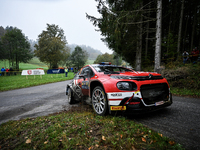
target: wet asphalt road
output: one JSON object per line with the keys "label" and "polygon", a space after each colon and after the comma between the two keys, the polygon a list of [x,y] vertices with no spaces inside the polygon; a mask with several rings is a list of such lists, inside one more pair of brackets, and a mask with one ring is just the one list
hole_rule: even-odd
{"label": "wet asphalt road", "polygon": [[173,104],[170,106],[161,110],[151,113],[148,114],[131,117],[130,118],[130,119],[148,126],[150,128],[154,130],[163,134],[163,136],[166,136],[178,143],[182,145],[185,149],[190,150],[200,150],[200,99],[181,97],[173,96]]}
{"label": "wet asphalt road", "polygon": [[[200,150],[200,99],[173,96],[173,104],[167,108],[151,113],[143,115],[134,116],[130,116],[127,118],[148,126],[152,129],[159,132],[180,144],[188,150]],[[27,88],[2,92],[0,92],[0,124],[1,124],[10,120],[17,120],[29,117],[34,117],[43,116],[54,113],[69,109],[70,107],[67,102],[67,97],[65,94],[66,85],[71,81],[65,81],[43,85]]]}
{"label": "wet asphalt road", "polygon": [[66,90],[66,86],[71,80],[70,81],[66,81],[48,84],[37,86],[26,88],[8,91],[2,92],[0,92],[0,124],[4,122],[6,122],[10,120],[17,120],[29,117],[34,117],[43,116],[61,111],[66,110],[70,107],[67,102]]}

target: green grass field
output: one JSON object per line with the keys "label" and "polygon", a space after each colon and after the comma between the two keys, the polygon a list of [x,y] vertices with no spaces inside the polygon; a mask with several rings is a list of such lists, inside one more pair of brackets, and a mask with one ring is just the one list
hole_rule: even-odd
{"label": "green grass field", "polygon": [[28,87],[39,85],[43,84],[56,82],[68,80],[73,79],[74,75],[74,73],[70,72],[68,74],[68,78],[67,76],[66,78],[64,73],[60,74],[54,74],[36,75],[35,76],[33,75],[28,76],[17,74],[19,75],[5,76],[1,76],[0,79],[0,91],[4,91],[16,89]]}
{"label": "green grass field", "polygon": [[[20,70],[26,70],[30,69],[43,68],[44,70],[48,69],[48,66],[45,64],[41,62],[40,62],[38,58],[35,57],[33,58],[27,63],[20,63],[19,66]],[[13,66],[9,66],[9,61],[7,60],[2,60],[4,61],[0,61],[0,68],[4,67],[5,68],[9,68]],[[94,60],[87,60],[86,65],[91,64],[93,64]]]}
{"label": "green grass field", "polygon": [[[19,66],[20,70],[34,69],[39,68],[48,69],[48,66],[45,64],[41,62],[40,62],[38,58],[35,57],[32,59],[27,63],[20,63]],[[0,61],[0,68],[4,67],[5,68],[9,68],[13,66],[9,66],[9,61],[7,60],[2,60],[4,61]]]}

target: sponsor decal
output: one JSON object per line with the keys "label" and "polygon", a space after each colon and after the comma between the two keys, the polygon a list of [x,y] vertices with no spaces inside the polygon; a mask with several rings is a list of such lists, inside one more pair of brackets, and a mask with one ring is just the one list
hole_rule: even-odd
{"label": "sponsor decal", "polygon": [[89,84],[89,81],[82,81],[82,89],[89,89],[89,85],[88,87]]}
{"label": "sponsor decal", "polygon": [[136,105],[141,103],[139,102],[131,102],[128,104],[132,105]]}
{"label": "sponsor decal", "polygon": [[111,96],[116,97],[122,96],[122,93],[112,93]]}
{"label": "sponsor decal", "polygon": [[126,110],[126,106],[110,106],[110,108],[113,112],[114,111]]}

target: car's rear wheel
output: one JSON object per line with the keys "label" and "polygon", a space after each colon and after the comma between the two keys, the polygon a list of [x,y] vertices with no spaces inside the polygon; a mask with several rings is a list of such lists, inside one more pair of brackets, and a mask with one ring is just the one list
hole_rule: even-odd
{"label": "car's rear wheel", "polygon": [[103,116],[106,115],[107,111],[108,103],[107,105],[107,100],[104,90],[103,91],[102,87],[98,86],[95,88],[94,89],[92,93],[92,104],[93,110],[94,110],[96,114]]}
{"label": "car's rear wheel", "polygon": [[69,104],[74,104],[75,102],[72,90],[70,89],[72,88],[68,88],[68,100]]}

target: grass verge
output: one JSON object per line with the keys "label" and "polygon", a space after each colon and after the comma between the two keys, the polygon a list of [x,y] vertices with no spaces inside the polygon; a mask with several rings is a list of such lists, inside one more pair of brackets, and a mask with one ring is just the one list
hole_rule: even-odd
{"label": "grass verge", "polygon": [[0,79],[0,91],[4,91],[16,89],[21,88],[29,87],[43,84],[56,82],[68,80],[73,79],[74,75],[74,73],[73,72],[69,72],[68,75],[68,77],[65,77],[65,74],[52,74],[38,75],[25,76],[19,75],[5,76],[1,76]]}
{"label": "grass verge", "polygon": [[170,90],[173,95],[180,96],[186,96],[196,98],[200,98],[200,90],[196,89],[188,89],[175,87],[171,87]]}
{"label": "grass verge", "polygon": [[141,149],[146,150],[144,149],[158,150],[156,149],[165,150],[170,149],[179,150],[183,150],[182,146],[156,132],[146,127],[141,124],[138,124],[133,121],[129,120],[124,117],[108,116],[102,117],[94,114],[89,106],[87,107],[80,105],[78,106],[73,106],[71,110],[62,112],[58,114],[35,118],[30,118],[22,120],[16,121],[11,121],[4,123],[0,126],[0,148],[3,149],[86,149],[90,150],[95,149]]}

